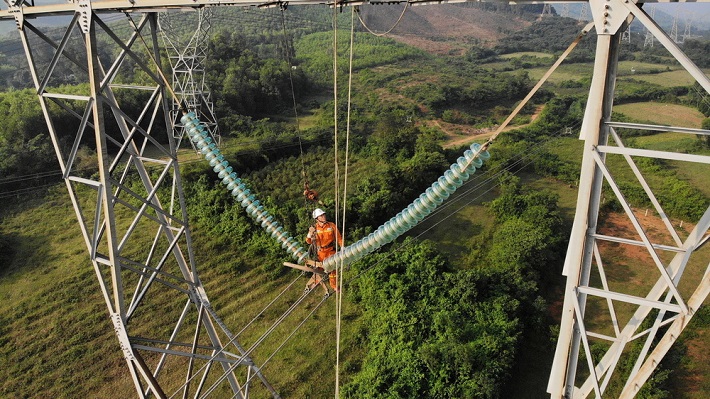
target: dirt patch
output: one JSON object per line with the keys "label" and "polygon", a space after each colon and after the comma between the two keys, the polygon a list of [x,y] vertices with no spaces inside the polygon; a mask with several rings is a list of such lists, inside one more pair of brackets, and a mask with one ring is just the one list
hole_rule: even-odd
{"label": "dirt patch", "polygon": [[[661,218],[660,219],[652,209],[633,209],[634,214],[640,225],[652,242],[668,245],[676,245],[668,229]],[[610,213],[603,216],[603,220],[599,229],[599,233],[618,237],[622,237],[637,240],[641,239],[628,216],[624,213]],[[671,221],[672,225],[679,234],[682,240],[695,226],[686,222],[681,225],[681,221]],[[628,246],[639,249],[643,252],[648,252],[645,248],[636,246]],[[632,256],[636,250],[630,249]]]}
{"label": "dirt patch", "polygon": [[434,6],[410,6],[404,11],[404,5],[391,5],[384,7],[374,5],[361,7],[360,15],[366,27],[373,32],[379,34],[391,31],[388,37],[431,53],[443,55],[462,55],[471,45],[492,46],[504,36],[530,25],[529,21],[522,20],[511,14],[496,13],[483,10],[477,4],[438,4]]}
{"label": "dirt patch", "polygon": [[710,333],[706,330],[697,331],[697,336],[685,342],[687,350],[686,356],[693,359],[693,364],[699,369],[691,370],[687,373],[683,373],[680,377],[681,382],[682,380],[683,391],[688,392],[701,392],[702,386],[706,377],[710,371],[707,362],[708,356],[710,356]]}
{"label": "dirt patch", "polygon": [[[439,120],[432,120],[424,122],[424,125],[437,128],[443,132],[446,137],[442,146],[445,148],[451,148],[472,143],[474,140],[485,139],[493,135],[498,128],[498,126],[487,128],[476,128],[469,125],[449,123]],[[536,120],[543,108],[539,106],[532,115],[528,124],[518,125],[510,125],[503,129],[503,132],[523,127],[528,125]]]}

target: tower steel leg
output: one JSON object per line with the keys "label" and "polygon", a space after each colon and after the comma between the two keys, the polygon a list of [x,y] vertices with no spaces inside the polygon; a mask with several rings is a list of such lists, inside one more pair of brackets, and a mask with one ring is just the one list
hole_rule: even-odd
{"label": "tower steel leg", "polygon": [[[633,147],[626,143],[619,129],[634,130],[670,131],[698,135],[710,135],[710,131],[689,127],[673,127],[613,122],[612,111],[621,35],[633,18],[638,19],[695,79],[706,93],[710,93],[710,81],[657,25],[652,19],[633,3],[613,0],[601,1],[594,0],[590,3],[597,33],[597,45],[594,71],[580,137],[584,144],[577,206],[563,273],[567,277],[560,331],[548,386],[552,398],[602,397],[612,383],[622,387],[619,397],[633,397],[648,379],[672,344],[706,298],[710,289],[710,256],[703,246],[707,241],[710,222],[710,206],[694,224],[692,231],[686,232],[668,217],[654,185],[647,180],[637,162],[641,158],[658,159],[685,167],[694,163],[710,164],[710,157]],[[602,227],[603,214],[602,209],[607,197],[612,198],[620,205],[632,230],[631,234],[617,231],[607,232]],[[631,186],[644,193],[664,231],[658,234],[645,223],[626,198]],[[617,278],[620,268],[632,264],[643,269],[640,287]],[[631,248],[642,248],[642,253],[618,258]],[[621,359],[635,365],[629,370],[620,370]],[[696,270],[687,278],[680,284],[684,272],[692,268]]]}

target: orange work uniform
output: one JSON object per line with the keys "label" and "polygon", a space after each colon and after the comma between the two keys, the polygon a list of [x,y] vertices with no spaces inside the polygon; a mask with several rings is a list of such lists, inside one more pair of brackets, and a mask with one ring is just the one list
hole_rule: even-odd
{"label": "orange work uniform", "polygon": [[[335,224],[329,221],[324,222],[326,223],[316,222],[315,227],[315,244],[319,261],[321,262],[336,253],[336,239],[339,246],[343,247],[343,239]],[[330,285],[333,289],[337,289],[337,272],[334,270],[329,273],[329,281]],[[307,236],[306,241],[309,245],[314,243],[314,239]]]}

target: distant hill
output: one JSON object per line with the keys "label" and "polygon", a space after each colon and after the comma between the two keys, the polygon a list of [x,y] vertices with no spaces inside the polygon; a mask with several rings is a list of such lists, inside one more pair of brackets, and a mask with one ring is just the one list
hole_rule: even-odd
{"label": "distant hill", "polygon": [[[388,36],[396,40],[436,54],[460,54],[471,45],[492,46],[499,40],[512,32],[518,31],[530,25],[535,17],[534,13],[526,13],[502,12],[490,10],[477,4],[436,4],[438,5],[412,6],[403,12],[404,5],[380,6],[361,6],[360,17],[368,28],[375,33],[383,33],[393,29]],[[397,22],[401,15],[401,20]]]}
{"label": "distant hill", "polygon": [[[396,40],[436,54],[460,55],[473,45],[491,47],[510,34],[521,30],[531,25],[540,15],[542,6],[522,5],[515,6],[478,3],[466,3],[464,4],[442,4],[419,6],[411,6],[403,13],[404,5],[389,5],[385,6],[363,5],[359,15],[369,30],[378,33],[390,32],[387,36]],[[683,4],[655,4],[654,18],[663,29],[670,34],[675,19],[678,31],[681,35],[690,21],[691,35],[702,34],[710,28],[710,4],[706,3],[699,4],[685,3]],[[582,4],[571,4],[565,9],[559,5],[553,7],[553,13],[579,19],[582,14]],[[638,32],[645,30],[639,21],[635,21],[631,30]],[[586,19],[591,20],[592,14],[587,8]],[[646,12],[651,12],[649,7]]]}

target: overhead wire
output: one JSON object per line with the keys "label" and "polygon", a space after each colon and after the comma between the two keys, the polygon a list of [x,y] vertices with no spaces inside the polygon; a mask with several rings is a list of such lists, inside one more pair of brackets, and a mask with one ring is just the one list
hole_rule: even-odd
{"label": "overhead wire", "polygon": [[[261,371],[268,363],[285,345],[295,334],[315,313],[320,307],[328,298],[326,295],[320,301],[298,325],[293,329],[291,333],[284,338],[281,343],[262,363],[260,369]],[[249,382],[257,375],[252,375],[245,381],[244,386],[248,386]],[[238,397],[236,393],[232,398]]]}
{"label": "overhead wire", "polygon": [[[232,341],[239,337],[244,332],[255,322],[269,309],[297,282],[298,282],[305,273],[306,272],[302,272],[297,278],[293,280],[275,297],[255,316],[237,333],[236,333],[232,339],[230,336],[230,341]],[[217,357],[214,355],[213,359]],[[231,345],[231,342],[227,343]]]}
{"label": "overhead wire", "polygon": [[[420,225],[438,215],[445,212],[450,207],[466,198],[466,194],[476,191],[494,181],[506,171],[510,171],[519,165],[521,170],[534,162],[533,157],[543,151],[543,145],[566,134],[565,130],[561,130],[556,134],[542,140],[536,144],[533,150],[524,150],[515,155],[516,161],[501,168],[497,171],[489,170],[485,173],[479,176],[478,180],[471,180],[465,184],[470,184],[474,181],[478,182],[475,185],[455,198],[448,201],[446,205],[442,206],[423,220]],[[419,238],[463,209],[467,206],[480,199],[485,195],[501,185],[500,181],[492,185],[445,216],[438,221],[419,233],[413,238]],[[346,282],[349,284],[367,272],[378,266],[385,260],[397,252],[407,248],[409,244],[403,244],[397,248],[388,252],[385,258],[367,268],[362,270]],[[575,126],[580,126],[579,122]]]}
{"label": "overhead wire", "polygon": [[[355,7],[351,8],[351,25],[349,51],[348,89],[347,100],[346,137],[345,143],[346,145],[345,152],[344,172],[342,202],[342,229],[343,242],[345,242],[346,236],[346,219],[347,197],[347,188],[349,165],[349,141],[351,130],[352,90],[353,63],[354,51],[354,31],[355,19],[354,21]],[[342,299],[344,294],[342,282],[344,278],[344,263],[341,259],[336,274],[338,276],[337,283],[338,290],[340,293],[337,298],[336,315],[336,368],[335,391],[335,397],[339,399],[340,373],[340,346],[341,332],[342,312],[343,304]]]}
{"label": "overhead wire", "polygon": [[[334,113],[334,178],[335,200],[335,219],[336,229],[340,227],[339,218],[340,207],[339,168],[338,153],[339,148],[338,131],[338,118],[339,114],[338,93],[338,33],[337,14],[338,10],[337,1],[334,1],[332,6],[333,10],[332,18],[333,30],[333,79]],[[335,398],[338,399],[338,369],[337,362],[339,358],[339,354],[336,349],[336,375]],[[336,253],[341,250],[336,233],[334,240]],[[342,280],[342,276],[337,276],[338,280]],[[336,331],[336,337],[339,335],[339,331]],[[338,322],[336,318],[336,330]],[[337,342],[336,346],[340,347]],[[342,296],[341,292],[338,296]],[[338,316],[336,308],[336,316]],[[337,268],[335,272],[337,274]]]}
{"label": "overhead wire", "polygon": [[[239,366],[240,366],[242,361],[253,353],[259,345],[265,341],[269,336],[305,299],[313,290],[305,292],[295,301],[291,305],[256,341],[242,354],[237,359],[220,377],[215,380],[205,393],[199,396],[201,398],[205,398],[216,389],[218,388],[219,384]],[[175,395],[174,393],[171,397]]]}
{"label": "overhead wire", "polygon": [[[544,149],[544,145],[553,140],[561,137],[566,134],[565,130],[562,130],[556,134],[536,143],[532,143],[535,147],[531,150],[525,150],[518,153],[515,157],[516,161],[507,165],[490,176],[483,182],[458,193],[457,194],[456,198],[450,199],[447,203],[443,205],[430,215],[430,217],[434,216],[452,206],[465,198],[467,194],[476,191],[484,185],[489,183],[500,176],[503,172],[518,169],[523,169],[534,162],[533,157],[541,153]],[[572,126],[572,128],[581,126],[579,123]],[[464,206],[468,205],[472,202],[470,201],[463,205]],[[458,207],[454,214],[463,208],[459,208]],[[532,160],[522,163],[528,159]]]}
{"label": "overhead wire", "polygon": [[356,11],[360,22],[365,29],[374,36],[381,37],[385,36],[392,32],[399,24],[402,20],[404,16],[410,5],[409,1],[404,3],[404,7],[399,17],[396,21],[387,31],[383,32],[374,32],[365,22],[362,18],[360,14],[360,6],[354,6],[358,9]]}
{"label": "overhead wire", "polygon": [[700,98],[700,103],[706,105],[710,110],[710,97],[708,93],[700,90],[700,84],[696,82],[695,84],[691,85],[691,89],[695,91],[698,95]]}

